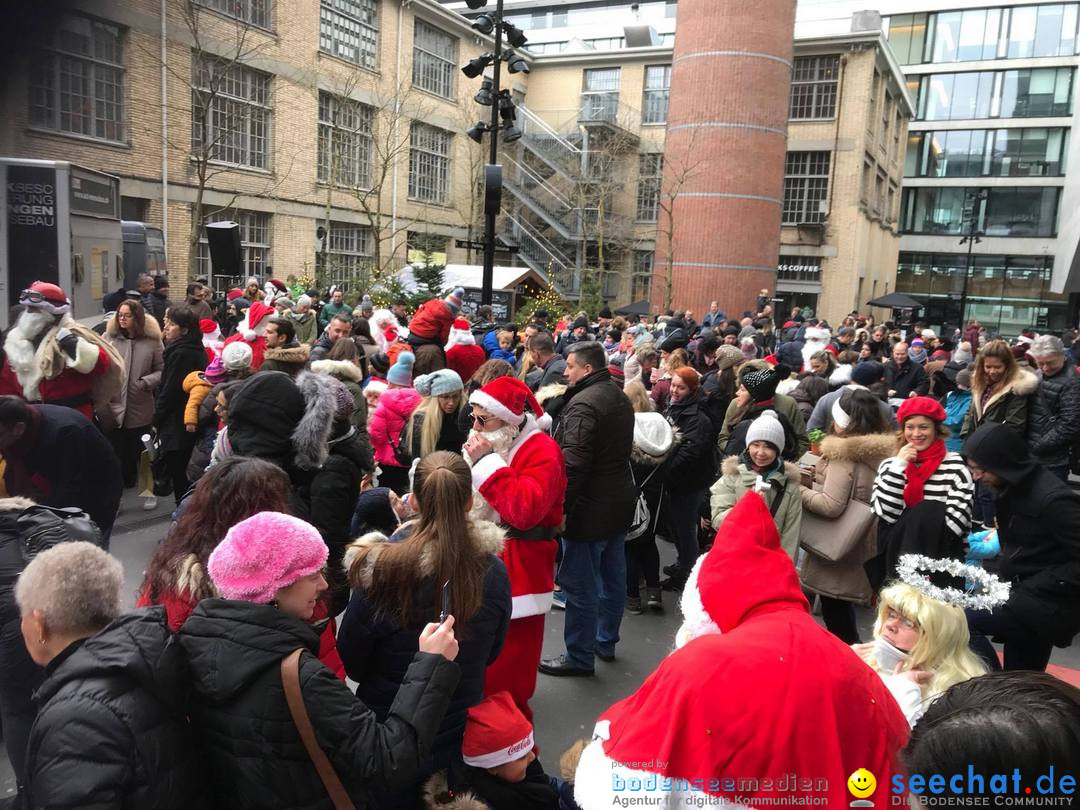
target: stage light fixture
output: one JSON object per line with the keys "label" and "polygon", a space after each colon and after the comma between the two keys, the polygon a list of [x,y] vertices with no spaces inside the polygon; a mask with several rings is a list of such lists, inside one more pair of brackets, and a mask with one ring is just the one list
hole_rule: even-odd
{"label": "stage light fixture", "polygon": [[484,35],[490,35],[494,29],[496,23],[494,15],[489,13],[485,13],[477,16],[472,23],[471,27]]}
{"label": "stage light fixture", "polygon": [[527,74],[531,72],[527,62],[520,56],[513,51],[507,51],[502,55],[502,59],[507,62],[508,70],[510,74],[523,73]]}
{"label": "stage light fixture", "polygon": [[461,68],[462,72],[469,78],[476,78],[483,74],[484,69],[492,63],[494,59],[493,54],[488,53],[475,58],[469,61],[466,65]]}
{"label": "stage light fixture", "polygon": [[482,143],[484,133],[490,131],[490,126],[482,122],[478,122],[465,133],[472,140],[479,144]]}
{"label": "stage light fixture", "polygon": [[512,143],[521,139],[523,133],[512,120],[506,120],[503,130],[503,139],[504,143]]}
{"label": "stage light fixture", "polygon": [[506,33],[507,39],[510,45],[516,48],[524,47],[527,44],[528,40],[521,29],[509,23],[503,23],[503,29]]}

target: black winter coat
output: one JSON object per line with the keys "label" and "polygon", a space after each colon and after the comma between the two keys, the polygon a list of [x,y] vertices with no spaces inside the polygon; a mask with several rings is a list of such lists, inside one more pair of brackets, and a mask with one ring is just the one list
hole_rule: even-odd
{"label": "black winter coat", "polygon": [[294,470],[295,452],[291,437],[302,417],[305,409],[303,397],[294,380],[282,372],[267,371],[258,373],[243,383],[230,399],[228,418],[228,436],[234,454],[256,457],[269,461],[288,471]]}
{"label": "black winter coat", "polygon": [[603,540],[626,533],[632,520],[637,494],[631,474],[629,460],[633,443],[634,415],[629,401],[605,368],[590,374],[567,390],[554,437],[563,451],[567,474],[565,502],[566,526],[562,536],[575,541]]}
{"label": "black winter coat", "polygon": [[415,781],[460,678],[458,666],[437,655],[416,653],[384,723],[378,723],[373,712],[353,696],[346,685],[317,659],[318,635],[314,628],[272,606],[220,599],[202,600],[180,630],[179,640],[189,662],[193,681],[192,722],[199,731],[209,763],[209,779],[220,809],[251,810],[331,808],[331,802],[288,711],[281,679],[280,661],[298,647],[303,649],[299,671],[302,694],[317,740],[358,807],[375,807],[372,791],[401,789]]}
{"label": "black winter coat", "polygon": [[717,429],[705,408],[705,399],[700,389],[679,402],[672,401],[665,415],[678,432],[681,439],[664,469],[665,477],[669,490],[690,492],[696,490],[704,490],[717,479]]}
{"label": "black winter coat", "polygon": [[203,371],[207,364],[207,356],[201,341],[201,334],[195,331],[166,344],[163,354],[163,366],[161,380],[156,394],[154,422],[164,451],[176,451],[194,445],[194,435],[186,432],[184,422],[184,412],[188,396],[183,389],[183,381],[192,371]]}
{"label": "black winter coat", "polygon": [[[429,578],[412,600],[409,626],[404,628],[392,617],[380,613],[362,588],[355,589],[341,623],[337,638],[338,648],[348,676],[358,684],[356,695],[383,722],[388,715],[402,680],[417,652],[418,638],[426,623],[439,615],[441,584]],[[468,620],[455,625],[455,633],[459,641],[459,654],[456,661],[461,671],[461,679],[437,733],[425,773],[448,767],[460,751],[467,710],[483,698],[484,672],[501,651],[511,616],[511,591],[506,567],[496,555],[502,547],[503,532],[488,522],[476,522],[477,542],[489,556],[481,610]],[[414,524],[408,524],[393,535],[391,542],[402,542],[411,532]],[[374,534],[360,539],[365,545],[385,542],[384,535]],[[369,582],[377,553],[369,552],[366,573]]]}
{"label": "black winter coat", "polygon": [[1071,447],[1080,439],[1080,374],[1067,358],[1061,371],[1051,377],[1042,376],[1036,391],[1029,399],[1028,444],[1032,454],[1040,463],[1055,466],[1069,463]]}
{"label": "black winter coat", "polygon": [[893,360],[889,359],[885,364],[885,380],[888,390],[895,390],[894,398],[907,399],[913,390],[918,396],[926,396],[929,391],[929,379],[922,365],[909,360],[902,366],[897,366]]}
{"label": "black winter coat", "polygon": [[999,575],[1013,584],[1007,607],[1036,637],[1065,648],[1080,630],[1080,497],[1066,484],[1031,459],[1021,438],[1003,424],[989,423],[980,427],[965,441],[962,454],[1007,483],[1006,490],[996,494],[996,510],[1001,553]]}
{"label": "black winter coat", "polygon": [[28,805],[33,808],[175,808],[184,809],[210,807],[201,759],[183,710],[188,688],[182,653],[168,630],[164,608],[156,607],[124,615],[93,637],[71,645],[46,667],[46,680],[36,694],[40,709],[31,731],[26,760]]}

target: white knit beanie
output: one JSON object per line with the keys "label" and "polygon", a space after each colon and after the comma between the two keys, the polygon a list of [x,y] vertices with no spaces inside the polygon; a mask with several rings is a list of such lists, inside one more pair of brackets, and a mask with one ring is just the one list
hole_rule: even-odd
{"label": "white knit beanie", "polygon": [[765,441],[777,448],[778,453],[782,453],[785,448],[785,432],[775,412],[771,410],[765,410],[751,424],[747,431],[745,441],[747,448],[753,441]]}

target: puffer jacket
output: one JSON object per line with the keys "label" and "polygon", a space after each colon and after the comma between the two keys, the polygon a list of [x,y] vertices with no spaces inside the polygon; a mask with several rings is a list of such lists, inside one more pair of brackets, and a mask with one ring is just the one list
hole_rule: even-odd
{"label": "puffer jacket", "polygon": [[184,378],[183,389],[187,395],[187,399],[184,411],[184,427],[197,427],[199,422],[200,408],[212,388],[212,384],[206,379],[203,371],[193,371]]}
{"label": "puffer jacket", "polygon": [[[338,633],[338,648],[349,677],[358,683],[356,696],[374,712],[380,722],[385,721],[402,680],[417,652],[418,637],[424,626],[439,614],[441,586],[429,575],[413,598],[409,626],[403,627],[391,617],[382,614],[368,598],[365,587],[370,585],[377,566],[378,546],[387,542],[386,536],[376,532],[360,537],[354,545],[373,547],[367,554],[361,574],[361,587],[355,588]],[[504,532],[495,524],[485,521],[470,522],[470,530],[475,546],[488,560],[481,608],[474,616],[455,625],[455,634],[459,640],[459,654],[456,661],[461,671],[461,679],[436,735],[429,760],[422,769],[425,775],[439,769],[448,767],[460,750],[467,710],[483,698],[484,672],[501,651],[511,615],[511,593],[507,569],[498,556],[504,545]],[[407,538],[416,524],[405,524],[388,542],[400,542]],[[431,563],[423,554],[415,562],[425,574]]]}
{"label": "puffer jacket", "polygon": [[[872,434],[861,436],[828,435],[821,443],[820,459],[815,469],[815,484],[814,488],[800,487],[803,511],[829,519],[839,518],[853,499],[869,505],[879,463],[897,452],[895,434]],[[863,563],[876,555],[876,521],[861,542],[855,545],[841,561],[833,563],[811,552],[816,538],[808,535],[806,523],[802,524],[801,541],[810,551],[803,559],[800,577],[805,587],[816,593],[843,600],[868,604],[873,594]]]}
{"label": "puffer jacket", "polygon": [[991,395],[984,405],[980,392],[972,388],[972,404],[965,418],[961,436],[966,437],[983,424],[990,422],[1006,424],[1022,437],[1026,435],[1028,430],[1028,418],[1029,398],[1038,388],[1038,378],[1031,372],[1021,368],[1013,379]]}
{"label": "puffer jacket", "polygon": [[1069,463],[1071,449],[1080,437],[1080,374],[1067,357],[1066,362],[1061,371],[1051,377],[1041,376],[1038,388],[1029,400],[1028,445],[1033,455],[1040,463],[1050,466],[1059,466]]}
{"label": "puffer jacket", "polygon": [[679,402],[672,401],[667,411],[667,417],[682,438],[664,469],[665,478],[671,489],[702,491],[716,479],[716,445],[717,429],[704,407],[704,397],[700,388]]}
{"label": "puffer jacket", "polygon": [[629,461],[633,441],[634,415],[629,401],[605,368],[590,374],[566,390],[565,403],[559,417],[554,437],[563,451],[567,475],[565,505],[566,525],[563,537],[578,541],[607,539],[625,533],[631,522],[637,495],[631,477]]}
{"label": "puffer jacket", "polygon": [[220,806],[238,810],[311,810],[333,806],[304,746],[285,702],[280,661],[296,649],[302,649],[299,672],[303,700],[319,743],[357,807],[375,807],[373,791],[406,787],[416,780],[460,677],[458,666],[439,655],[416,653],[402,681],[384,724],[317,658],[318,636],[312,627],[272,606],[220,599],[202,600],[181,629],[179,640],[189,664],[193,685],[191,716],[208,760],[208,780]]}
{"label": "puffer jacket", "polygon": [[[773,514],[780,536],[780,545],[794,562],[798,550],[802,511],[800,491],[801,474],[798,466],[789,462],[784,462],[784,469],[770,479],[770,485],[774,480],[778,486],[768,486],[760,493]],[[719,527],[725,517],[746,492],[753,490],[762,478],[737,457],[731,456],[722,461],[722,475],[710,489],[711,520],[714,527]],[[773,510],[776,498],[781,498],[780,506]]]}
{"label": "puffer jacket", "polygon": [[376,462],[381,465],[400,467],[395,455],[395,449],[401,440],[404,427],[422,399],[421,395],[413,388],[390,388],[381,394],[377,408],[369,420],[368,431],[370,436]]}
{"label": "puffer jacket", "polygon": [[104,337],[116,350],[123,360],[127,375],[126,386],[109,403],[117,425],[124,428],[140,428],[149,426],[153,422],[155,391],[160,382],[163,368],[163,347],[161,330],[156,320],[148,315],[145,321],[143,336],[133,340],[121,333],[114,314],[107,322]]}
{"label": "puffer jacket", "polygon": [[28,807],[36,808],[199,808],[211,806],[206,788],[203,763],[185,715],[185,699],[188,692],[186,667],[180,650],[167,628],[162,607],[123,615],[93,637],[70,646],[48,665],[46,679],[36,695],[40,708],[31,732],[26,758]]}

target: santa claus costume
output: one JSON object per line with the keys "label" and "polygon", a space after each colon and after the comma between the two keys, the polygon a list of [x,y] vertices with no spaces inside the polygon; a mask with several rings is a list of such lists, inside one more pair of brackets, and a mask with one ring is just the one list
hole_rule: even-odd
{"label": "santa claus costume", "polygon": [[212,363],[214,359],[220,355],[223,345],[220,328],[217,322],[212,319],[201,319],[199,323],[200,329],[202,336],[202,342],[207,355],[207,362]]}
{"label": "santa claus costume", "polygon": [[715,545],[696,564],[684,590],[682,605],[685,621],[676,642],[678,647],[632,695],[613,705],[596,723],[593,742],[584,750],[576,771],[575,798],[583,810],[613,807],[618,797],[633,797],[657,807],[705,806],[754,798],[759,803],[796,803],[790,799],[822,799],[830,807],[845,807],[851,800],[846,781],[858,769],[868,769],[879,782],[867,805],[885,809],[889,804],[888,778],[900,771],[899,753],[909,733],[905,717],[881,681],[848,646],[813,621],[791,559],[780,549],[778,532],[763,498],[749,491],[720,525]]}
{"label": "santa claus costume", "polygon": [[485,678],[485,693],[490,695],[503,690],[508,691],[527,718],[533,717],[527,703],[534,693],[544,633],[544,616],[551,610],[557,544],[555,537],[562,522],[566,480],[565,467],[561,447],[546,433],[551,421],[523,381],[503,376],[471,394],[469,402],[484,409],[509,426],[520,426],[520,431],[503,453],[492,452],[472,462],[473,487],[494,511],[508,535],[501,557],[509,572],[512,600],[511,622],[500,656],[488,667]]}
{"label": "santa claus costume", "polygon": [[265,332],[269,317],[276,315],[276,309],[259,301],[254,301],[248,310],[246,320],[241,322],[236,333],[226,340],[224,346],[241,341],[248,343],[252,350],[252,368],[257,371],[263,363],[266,347]]}
{"label": "santa claus costume", "polygon": [[467,383],[476,371],[486,360],[486,355],[482,347],[478,346],[472,333],[469,322],[463,318],[457,318],[452,325],[445,348],[447,367],[457,372],[463,382]]}
{"label": "santa claus costume", "polygon": [[4,340],[5,357],[0,372],[0,394],[20,396],[29,402],[39,402],[72,407],[93,421],[95,417],[95,402],[100,416],[107,419],[112,416],[107,404],[126,384],[123,360],[113,346],[92,330],[78,323],[70,315],[71,303],[62,289],[55,284],[38,281],[20,294],[19,303],[25,308]]}

